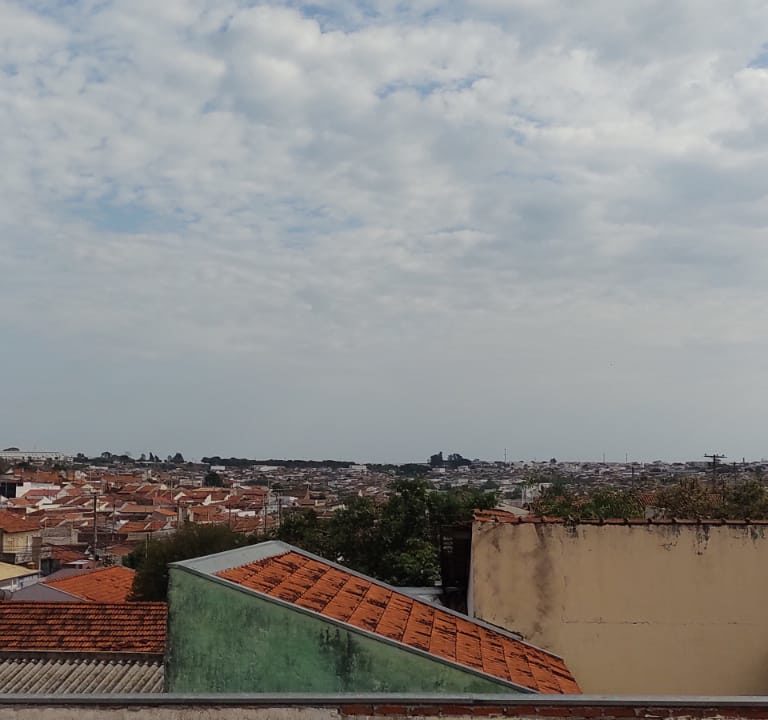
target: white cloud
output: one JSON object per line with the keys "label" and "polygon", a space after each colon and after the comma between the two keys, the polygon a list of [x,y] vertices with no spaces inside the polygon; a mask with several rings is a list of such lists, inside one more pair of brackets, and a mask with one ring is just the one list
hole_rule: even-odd
{"label": "white cloud", "polygon": [[[631,442],[647,453],[685,454],[709,440],[710,426],[674,427],[679,443],[601,420],[623,407],[616,395],[601,396],[600,371],[605,353],[621,355],[632,367],[625,389],[627,409],[642,401],[667,413],[670,393],[694,408],[705,378],[684,374],[715,336],[723,366],[706,381],[735,399],[745,376],[765,391],[764,373],[748,357],[764,348],[761,309],[765,305],[768,71],[752,62],[764,50],[763,1],[646,0],[627,7],[603,0],[570,4],[561,0],[376,3],[333,2],[314,9],[299,4],[187,1],[68,4],[0,1],[0,272],[0,323],[9,339],[33,331],[44,352],[89,350],[109,364],[116,357],[137,357],[136,382],[166,376],[168,368],[191,362],[201,373],[191,384],[152,393],[156,422],[144,426],[140,390],[116,392],[126,421],[115,429],[139,445],[162,433],[194,453],[223,442],[222,452],[247,452],[242,426],[264,436],[263,453],[412,457],[452,442],[463,452],[486,455],[521,432],[519,454],[594,454],[596,432],[621,455]],[[250,382],[271,397],[265,418],[279,411],[284,424],[251,421],[243,406],[214,433],[203,425],[172,434],[175,401],[215,381],[222,397],[239,397]],[[44,433],[18,390],[16,419],[0,422],[0,433],[91,448],[89,409],[62,435],[56,418]],[[83,398],[90,380],[114,377],[104,368],[69,375],[72,392]],[[439,421],[425,409],[404,422],[395,397],[447,412]],[[551,431],[519,429],[544,405],[551,410]],[[379,407],[368,435],[356,414],[367,396]],[[666,356],[682,373],[675,383],[656,381]],[[748,455],[761,451],[749,433],[728,430]],[[20,389],[34,382],[23,363],[8,361]],[[314,437],[299,417],[332,418]],[[596,427],[572,428],[572,415],[594,413]]]}

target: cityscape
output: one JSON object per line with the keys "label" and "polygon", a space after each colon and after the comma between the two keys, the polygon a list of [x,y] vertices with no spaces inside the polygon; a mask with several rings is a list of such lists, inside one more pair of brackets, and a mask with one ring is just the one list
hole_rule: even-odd
{"label": "cityscape", "polygon": [[768,379],[768,0],[142,0],[0,0],[0,720],[768,720],[768,453],[764,433]]}

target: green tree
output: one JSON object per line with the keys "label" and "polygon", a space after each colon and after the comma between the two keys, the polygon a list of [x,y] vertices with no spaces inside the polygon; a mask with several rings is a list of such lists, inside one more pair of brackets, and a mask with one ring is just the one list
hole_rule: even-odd
{"label": "green tree", "polygon": [[753,478],[742,481],[728,490],[726,494],[726,516],[730,518],[749,519],[765,519],[768,515],[768,494],[762,482],[758,478]]}
{"label": "green tree", "polygon": [[213,471],[209,471],[204,478],[204,487],[223,487],[223,481],[221,477],[217,472]]}
{"label": "green tree", "polygon": [[[576,496],[564,480],[558,479],[547,487],[545,487],[531,505],[532,512],[537,515],[544,516],[561,517],[565,518],[570,517],[574,519],[578,517],[578,504]],[[523,483],[527,486],[533,484],[530,478]]]}
{"label": "green tree", "polygon": [[698,479],[699,478],[684,478],[678,483],[672,486],[663,488],[657,492],[654,503],[666,518],[682,518],[689,519],[718,517],[722,515],[722,499],[707,486]]}
{"label": "green tree", "polygon": [[644,514],[644,506],[635,492],[606,488],[598,488],[589,494],[586,502],[579,509],[579,515],[580,519],[641,518]]}
{"label": "green tree", "polygon": [[327,541],[327,548],[333,559],[360,572],[375,575],[380,561],[380,524],[381,511],[370,498],[353,497],[348,501],[346,507],[334,513],[328,524]]}
{"label": "green tree", "polygon": [[299,509],[285,512],[276,534],[278,539],[324,557],[329,557],[328,526],[326,522],[321,521],[316,512],[311,509]]}
{"label": "green tree", "polygon": [[137,570],[132,589],[131,599],[149,601],[166,601],[168,586],[168,564],[235,548],[257,541],[257,538],[234,532],[227,526],[213,525],[187,524],[169,536],[150,540],[139,546],[123,560],[123,564]]}

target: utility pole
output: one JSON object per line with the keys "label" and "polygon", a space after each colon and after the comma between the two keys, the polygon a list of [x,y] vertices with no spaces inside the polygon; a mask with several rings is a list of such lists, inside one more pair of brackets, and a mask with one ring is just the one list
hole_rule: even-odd
{"label": "utility pole", "polygon": [[[719,461],[728,457],[723,454],[712,453],[714,454],[706,454],[703,456],[712,460],[712,474],[713,486],[717,485],[716,484],[717,478],[717,466]],[[726,487],[724,478],[721,490],[722,496],[722,501],[725,502],[725,491]]]}
{"label": "utility pole", "polygon": [[93,495],[93,552],[94,560],[97,559],[97,545],[98,539],[97,516],[97,506],[98,494],[94,492]]}

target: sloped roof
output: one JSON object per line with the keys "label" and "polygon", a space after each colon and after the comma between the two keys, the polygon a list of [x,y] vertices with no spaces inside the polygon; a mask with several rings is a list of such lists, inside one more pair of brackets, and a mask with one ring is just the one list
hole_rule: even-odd
{"label": "sloped roof", "polygon": [[115,566],[90,570],[60,579],[44,581],[46,585],[70,594],[86,601],[111,603],[127,601],[131,592],[135,571],[124,566],[116,565]]}
{"label": "sloped roof", "polygon": [[0,530],[9,533],[24,532],[28,532],[40,530],[40,524],[36,521],[27,519],[24,517],[8,511],[0,510]]}
{"label": "sloped roof", "polygon": [[159,655],[164,653],[167,609],[165,603],[82,603],[12,602],[0,603],[0,652],[134,653]]}
{"label": "sloped roof", "polygon": [[[578,685],[562,659],[546,651],[528,644],[510,634],[451,611],[414,598],[372,578],[364,576],[282,543],[271,542],[253,546],[250,553],[261,553],[260,559],[232,567],[220,566],[228,555],[237,561],[247,559],[248,549],[219,554],[216,566],[208,568],[217,577],[236,584],[259,594],[285,602],[325,617],[435,656],[443,660],[532,691],[555,694],[580,692]],[[204,563],[187,562],[188,567],[197,567],[205,572]]]}
{"label": "sloped roof", "polygon": [[164,676],[162,660],[157,659],[101,658],[84,658],[47,655],[43,657],[7,657],[0,660],[0,694],[16,694],[157,693],[162,693]]}
{"label": "sloped roof", "polygon": [[2,562],[0,562],[0,581],[10,580],[31,575],[39,574],[39,570],[33,569],[18,565]]}

